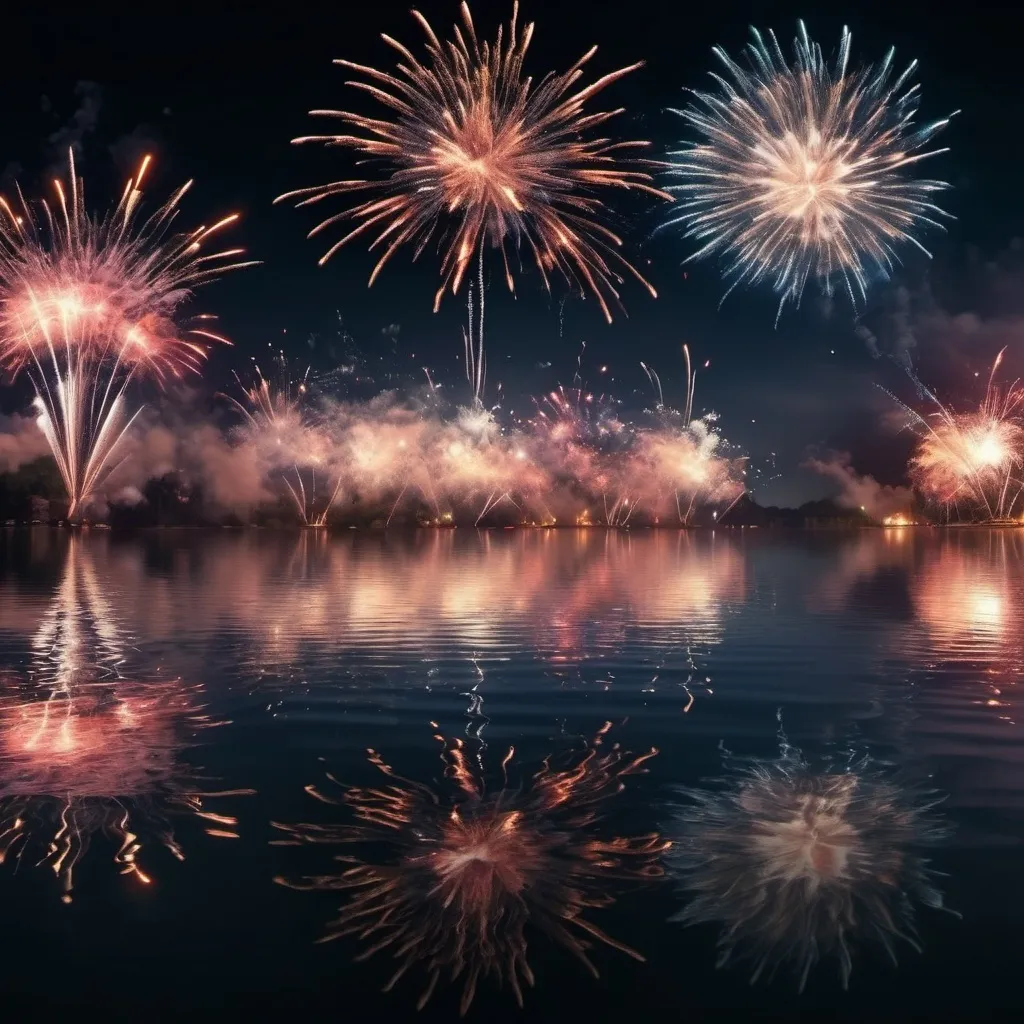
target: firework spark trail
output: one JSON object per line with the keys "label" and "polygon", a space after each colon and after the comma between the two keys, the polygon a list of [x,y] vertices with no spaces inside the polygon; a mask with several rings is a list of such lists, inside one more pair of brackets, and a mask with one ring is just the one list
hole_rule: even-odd
{"label": "firework spark trail", "polygon": [[692,901],[676,918],[689,924],[705,922],[720,923],[718,967],[740,958],[754,963],[752,981],[771,976],[780,965],[792,966],[801,992],[820,958],[836,957],[844,989],[852,972],[851,948],[863,940],[881,946],[895,965],[895,942],[902,941],[920,951],[914,921],[914,901],[943,910],[942,895],[933,887],[934,874],[916,850],[942,841],[950,831],[930,812],[941,799],[902,788],[872,768],[869,759],[851,760],[818,774],[782,736],[781,755],[774,761],[753,760],[735,766],[725,789],[683,791],[692,803],[679,812],[678,822],[684,838],[672,850]]}
{"label": "firework spark trail", "polygon": [[501,763],[503,788],[489,793],[461,741],[441,738],[447,792],[401,777],[372,749],[369,761],[390,779],[384,788],[345,787],[337,800],[310,786],[306,791],[324,802],[348,806],[360,825],[277,825],[288,837],[282,844],[384,844],[391,851],[387,863],[371,863],[344,854],[334,858],[345,866],[337,873],[281,883],[294,888],[354,892],[323,941],[353,934],[370,943],[360,960],[390,948],[400,963],[385,987],[389,991],[409,969],[421,963],[429,978],[417,1006],[424,1007],[444,973],[462,982],[461,1014],[470,1008],[480,979],[489,976],[509,985],[521,1007],[523,983],[532,985],[535,978],[526,958],[528,929],[541,931],[575,955],[595,978],[598,973],[588,954],[595,940],[641,960],[641,955],[608,936],[583,915],[615,902],[609,887],[620,881],[643,881],[661,877],[660,856],[669,845],[655,833],[628,838],[609,836],[602,826],[604,803],[623,789],[622,777],[646,771],[644,764],[656,751],[635,758],[614,745],[601,753],[609,722],[584,752],[561,768],[546,760],[525,788],[509,788],[506,777],[515,752],[510,748]]}
{"label": "firework spark trail", "polygon": [[101,218],[86,211],[83,182],[77,176],[72,153],[69,157],[70,190],[55,180],[56,206],[43,199],[38,212],[19,194],[18,210],[0,196],[0,368],[15,375],[25,370],[35,389],[39,425],[52,450],[69,496],[69,517],[81,512],[105,474],[134,417],[124,413],[124,391],[133,375],[142,372],[161,382],[200,370],[209,343],[226,341],[208,328],[209,316],[199,316],[179,326],[178,312],[193,290],[229,270],[251,265],[237,260],[240,248],[203,254],[204,243],[238,218],[234,214],[185,234],[169,234],[190,181],[145,220],[140,217],[141,187],[150,162],[145,157],[114,208]]}
{"label": "firework spark trail", "polygon": [[[230,395],[225,396],[244,417],[243,427],[238,432],[242,442],[256,449],[267,472],[279,474],[302,522],[305,526],[322,527],[341,492],[343,478],[332,465],[337,453],[323,424],[311,422],[305,402],[309,389],[309,367],[297,382],[291,379],[286,358],[281,352],[275,359],[275,380],[268,379],[254,362],[254,382],[248,386],[237,380],[246,400],[242,402]],[[317,469],[327,492],[319,495],[317,483]]]}
{"label": "firework spark trail", "polygon": [[744,461],[725,454],[726,444],[715,428],[717,417],[713,412],[696,419],[692,418],[696,380],[688,345],[683,344],[686,367],[685,403],[682,412],[670,409],[665,404],[661,381],[657,373],[645,364],[641,364],[657,394],[658,426],[640,431],[631,461],[642,502],[650,509],[664,508],[663,491],[671,490],[679,523],[689,525],[696,509],[706,502],[724,505],[725,515],[746,491]]}
{"label": "firework spark trail", "polygon": [[1017,380],[1005,388],[996,383],[995,377],[1005,352],[1005,347],[993,362],[983,398],[976,411],[960,413],[946,406],[913,376],[918,391],[934,404],[934,412],[922,414],[890,395],[909,415],[920,441],[910,461],[910,472],[914,483],[928,499],[939,502],[949,514],[994,520],[1010,518],[1015,512],[1024,487],[1024,389]]}
{"label": "firework spark trail", "polygon": [[104,834],[114,843],[114,862],[121,872],[147,885],[151,880],[138,859],[147,837],[154,839],[179,860],[185,857],[173,834],[170,817],[190,813],[209,823],[206,832],[217,837],[237,837],[235,818],[206,809],[204,799],[247,794],[249,790],[202,792],[200,780],[179,761],[180,750],[193,743],[195,732],[222,724],[208,716],[197,699],[202,689],[173,680],[140,684],[123,680],[119,674],[126,643],[85,550],[72,537],[65,569],[53,602],[33,640],[31,684],[5,679],[0,690],[0,864],[9,856],[19,862],[27,853],[52,870],[60,882],[64,903],[72,900],[76,868],[96,834]]}
{"label": "firework spark trail", "polygon": [[[314,522],[310,504],[325,497],[312,487],[311,476],[327,484],[326,505],[317,505],[316,523],[326,522],[328,512],[340,522],[355,514],[393,520],[400,508],[433,525],[482,522],[497,517],[516,522],[552,525],[558,521],[623,526],[636,522],[678,521],[687,526],[707,508],[725,509],[745,491],[743,460],[733,456],[718,430],[714,414],[693,418],[694,374],[688,361],[685,412],[669,409],[660,393],[652,424],[637,426],[623,420],[616,400],[580,387],[560,387],[536,402],[536,416],[525,421],[501,417],[499,408],[445,406],[435,388],[426,407],[401,403],[394,395],[382,395],[369,402],[335,402],[321,394],[319,406],[307,406],[286,377],[276,388],[259,374],[244,403],[231,399],[245,417],[235,439],[256,451],[256,459],[289,494],[303,522]],[[645,365],[651,383],[660,379]]]}
{"label": "firework spark trail", "polygon": [[515,290],[508,249],[527,249],[546,288],[554,271],[582,292],[594,295],[608,321],[625,273],[635,277],[654,296],[654,289],[620,253],[622,241],[604,222],[608,211],[599,194],[608,188],[635,191],[666,199],[672,198],[654,186],[646,162],[631,155],[649,143],[612,139],[597,132],[622,110],[588,112],[588,104],[598,93],[641,66],[640,62],[610,73],[581,88],[579,83],[596,46],[564,73],[550,73],[538,81],[524,75],[524,63],[533,32],[532,23],[519,30],[517,2],[507,29],[500,28],[494,42],[480,41],[466,3],[452,41],[442,42],[421,13],[412,11],[426,35],[427,60],[421,62],[404,45],[386,35],[382,38],[402,58],[394,74],[341,59],[334,62],[361,77],[346,83],[374,97],[385,109],[376,117],[340,110],[318,110],[311,113],[342,121],[341,132],[295,139],[296,143],[317,142],[353,150],[363,162],[382,166],[380,177],[340,180],[282,195],[304,205],[355,193],[370,196],[314,227],[311,237],[348,219],[356,224],[322,256],[321,265],[348,242],[366,234],[374,236],[369,249],[382,252],[370,276],[371,285],[395,251],[410,245],[416,258],[436,239],[441,251],[440,282],[433,304],[436,311],[446,290],[457,294],[473,258],[478,259],[478,322],[474,330],[472,309],[466,342],[467,372],[478,399],[483,388],[483,249],[499,249],[508,288]]}
{"label": "firework spark trail", "polygon": [[918,63],[914,61],[893,81],[893,49],[876,68],[849,69],[851,34],[844,28],[835,65],[828,68],[819,45],[810,39],[803,22],[799,22],[794,62],[789,65],[772,31],[764,38],[755,29],[746,50],[750,69],[741,68],[721,47],[713,49],[725,72],[714,75],[718,92],[693,91],[693,103],[678,113],[699,138],[673,153],[672,176],[680,181],[667,189],[681,200],[669,225],[682,225],[702,246],[689,259],[722,256],[729,288],[769,282],[780,297],[779,313],[787,301],[798,302],[809,278],[816,278],[829,295],[835,279],[840,278],[855,305],[864,296],[872,273],[888,276],[906,244],[925,251],[915,235],[924,227],[938,227],[944,213],[934,202],[935,194],[949,186],[941,181],[910,177],[919,162],[946,150],[921,151],[948,123],[949,117],[917,127],[913,124],[919,101],[918,85],[909,85]]}

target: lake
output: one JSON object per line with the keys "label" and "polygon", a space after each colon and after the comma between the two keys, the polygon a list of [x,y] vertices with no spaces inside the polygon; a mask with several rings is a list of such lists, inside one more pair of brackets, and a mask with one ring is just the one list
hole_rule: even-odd
{"label": "lake", "polygon": [[[165,531],[133,535],[0,528],[0,837],[6,1005],[31,1020],[96,1006],[107,1020],[325,1013],[344,1020],[453,1020],[482,940],[470,930],[465,972],[454,984],[443,971],[422,1013],[414,1008],[430,979],[425,942],[444,966],[460,920],[488,922],[499,961],[524,935],[534,987],[517,966],[525,1009],[492,977],[481,977],[466,1018],[511,1021],[707,1018],[726,1009],[733,1019],[983,1019],[1018,1011],[1024,775],[1018,682],[1024,660],[1024,533],[1013,530],[890,529],[843,532],[534,530],[305,533]],[[391,946],[357,963],[385,930],[319,943],[342,907],[363,899],[370,918],[391,904],[403,931]],[[334,885],[343,871],[374,867],[383,895]],[[406,935],[414,962],[388,993],[385,988]],[[578,925],[579,917],[646,959],[640,961]],[[844,949],[850,954],[849,990],[842,990]],[[333,878],[304,892],[308,876]]]}

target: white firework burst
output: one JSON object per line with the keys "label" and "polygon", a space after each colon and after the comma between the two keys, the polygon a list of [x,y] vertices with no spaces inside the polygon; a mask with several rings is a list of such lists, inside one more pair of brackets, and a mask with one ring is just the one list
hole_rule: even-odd
{"label": "white firework burst", "polygon": [[750,69],[738,65],[720,46],[713,49],[726,73],[711,73],[718,87],[715,91],[693,91],[693,102],[676,112],[699,137],[672,153],[671,191],[680,203],[670,225],[679,225],[702,245],[689,259],[717,256],[723,260],[729,288],[769,282],[780,297],[779,313],[787,301],[798,302],[809,278],[817,278],[827,295],[841,281],[856,306],[873,274],[888,277],[906,244],[927,252],[915,236],[923,227],[938,227],[945,214],[933,201],[936,193],[949,187],[945,182],[914,177],[915,165],[945,149],[923,150],[950,118],[915,126],[920,87],[910,82],[918,64],[915,60],[893,81],[894,48],[878,66],[850,70],[851,33],[844,27],[836,60],[830,67],[800,21],[793,64],[788,63],[774,34],[752,31],[753,41],[745,47]]}

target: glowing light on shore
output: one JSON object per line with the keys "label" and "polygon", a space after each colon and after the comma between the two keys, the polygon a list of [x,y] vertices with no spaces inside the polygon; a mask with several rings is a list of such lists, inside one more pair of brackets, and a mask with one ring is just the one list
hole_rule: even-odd
{"label": "glowing light on shore", "polygon": [[884,517],[882,520],[882,526],[889,528],[906,527],[916,525],[913,518],[903,513],[896,513]]}

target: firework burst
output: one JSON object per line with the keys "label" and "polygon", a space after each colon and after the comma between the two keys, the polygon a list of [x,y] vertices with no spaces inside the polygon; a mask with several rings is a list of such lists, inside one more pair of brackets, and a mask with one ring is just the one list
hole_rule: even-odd
{"label": "firework burst", "polygon": [[279,477],[303,525],[321,527],[326,525],[327,516],[340,495],[342,479],[332,471],[331,464],[334,448],[325,431],[309,421],[309,415],[304,403],[309,390],[309,367],[300,379],[292,381],[285,356],[281,352],[274,360],[276,373],[270,378],[264,376],[258,365],[254,365],[254,379],[251,385],[239,384],[245,398],[244,403],[229,395],[225,396],[245,418],[240,432],[242,443],[252,446],[269,472]]}
{"label": "firework burst", "polygon": [[[583,915],[613,902],[608,887],[618,880],[659,878],[659,857],[668,844],[654,834],[628,838],[601,836],[603,802],[623,789],[622,777],[647,770],[642,766],[656,751],[635,758],[615,746],[600,752],[607,724],[584,754],[562,769],[545,762],[526,787],[488,792],[472,766],[460,741],[443,742],[449,795],[400,777],[371,749],[370,761],[392,781],[383,788],[345,788],[338,801],[309,786],[308,792],[326,802],[347,805],[362,824],[351,826],[312,825],[278,826],[290,836],[284,843],[383,843],[392,851],[386,863],[367,863],[347,855],[335,858],[349,867],[338,873],[283,884],[318,890],[355,892],[324,940],[352,934],[371,942],[362,959],[389,948],[400,961],[387,990],[415,964],[422,964],[430,977],[418,1005],[426,1005],[443,973],[462,980],[461,1012],[468,1010],[480,979],[489,975],[509,985],[521,1006],[523,982],[532,986],[534,977],[526,958],[528,926],[545,933],[574,954],[595,977],[598,973],[588,955],[594,940],[643,960],[639,954],[609,937]],[[511,748],[502,762],[503,774],[514,757]]]}
{"label": "firework burst", "polygon": [[69,158],[70,188],[55,180],[56,204],[43,200],[36,209],[19,196],[17,209],[0,196],[0,367],[15,375],[24,370],[35,386],[39,425],[51,447],[70,499],[69,517],[82,509],[104,476],[133,417],[124,412],[124,391],[131,376],[141,371],[161,382],[201,368],[209,343],[225,340],[209,329],[209,316],[199,316],[184,324],[178,319],[180,308],[193,290],[226,271],[249,265],[238,261],[239,248],[205,254],[206,241],[236,220],[236,214],[181,235],[169,232],[190,181],[145,220],[139,216],[142,183],[150,161],[145,158],[112,211],[100,218],[87,213],[83,182],[77,177],[72,154]]}
{"label": "firework burst", "polygon": [[933,404],[934,412],[922,414],[895,399],[909,415],[920,440],[910,462],[910,473],[915,484],[926,498],[939,504],[950,514],[974,519],[997,520],[1011,517],[1017,507],[1024,485],[1024,393],[1017,380],[1007,387],[1001,387],[994,381],[1005,352],[1004,348],[994,361],[982,401],[975,411],[959,413],[942,404],[935,395],[914,379],[919,391]]}
{"label": "firework burst", "polygon": [[685,839],[672,848],[692,900],[677,918],[687,923],[720,923],[718,967],[738,958],[754,962],[752,982],[786,964],[794,969],[801,992],[819,959],[836,957],[844,989],[852,969],[851,944],[867,941],[881,946],[895,964],[895,943],[902,940],[920,951],[914,924],[914,901],[942,910],[943,903],[927,864],[914,850],[941,841],[949,832],[930,811],[940,800],[906,790],[873,770],[867,758],[821,773],[815,772],[798,751],[783,742],[782,756],[773,761],[753,761],[737,768],[725,789],[684,791],[693,802],[680,812],[679,823]]}
{"label": "firework burst", "polygon": [[922,227],[936,227],[944,213],[933,201],[936,193],[948,187],[945,182],[911,177],[917,163],[944,150],[921,151],[949,121],[948,117],[916,128],[914,121],[919,100],[918,86],[910,84],[917,61],[892,81],[894,50],[876,67],[849,69],[851,34],[844,28],[835,65],[830,67],[800,21],[793,64],[789,65],[772,31],[765,40],[755,29],[747,48],[750,70],[742,68],[719,47],[714,50],[726,73],[715,76],[718,92],[693,92],[694,102],[678,113],[700,138],[675,153],[671,175],[680,182],[669,188],[682,202],[670,224],[681,224],[702,247],[689,258],[723,257],[730,289],[768,281],[780,297],[780,312],[786,301],[798,301],[809,278],[817,278],[828,295],[839,278],[855,303],[864,296],[871,274],[889,275],[904,244],[924,250],[916,236]]}
{"label": "firework burst", "polygon": [[368,233],[380,255],[370,279],[371,285],[396,249],[409,245],[417,257],[435,240],[441,251],[441,282],[435,297],[435,310],[447,289],[457,293],[475,256],[481,263],[478,295],[482,298],[482,259],[485,246],[500,250],[508,288],[515,287],[508,246],[527,250],[547,287],[553,270],[595,298],[610,321],[610,302],[618,302],[623,273],[636,277],[653,295],[654,290],[620,253],[621,240],[603,221],[607,210],[599,195],[607,189],[635,190],[670,199],[653,186],[650,173],[630,153],[648,146],[647,142],[611,140],[597,131],[621,110],[588,112],[588,104],[597,94],[642,65],[636,64],[610,73],[580,89],[579,82],[596,46],[564,73],[547,75],[538,82],[524,75],[524,64],[534,25],[518,28],[518,3],[506,32],[500,28],[495,42],[480,41],[466,3],[452,41],[442,43],[422,14],[412,11],[426,35],[427,58],[423,62],[391,36],[382,37],[402,58],[394,74],[342,60],[334,62],[362,77],[348,84],[376,98],[385,110],[377,117],[336,110],[312,111],[343,123],[341,132],[296,139],[346,148],[385,169],[381,177],[338,181],[286,194],[303,205],[356,192],[369,197],[316,226],[314,235],[344,219],[357,225],[329,248],[321,264],[351,240]]}
{"label": "firework burst", "polygon": [[666,407],[660,378],[654,370],[641,363],[657,395],[657,426],[641,431],[631,460],[634,479],[645,504],[657,516],[667,494],[672,494],[679,523],[688,525],[697,509],[707,504],[719,504],[727,512],[745,492],[745,460],[728,457],[726,443],[716,428],[717,416],[713,412],[694,419],[693,408],[696,380],[688,345],[683,345],[686,368],[686,399],[682,411]]}

